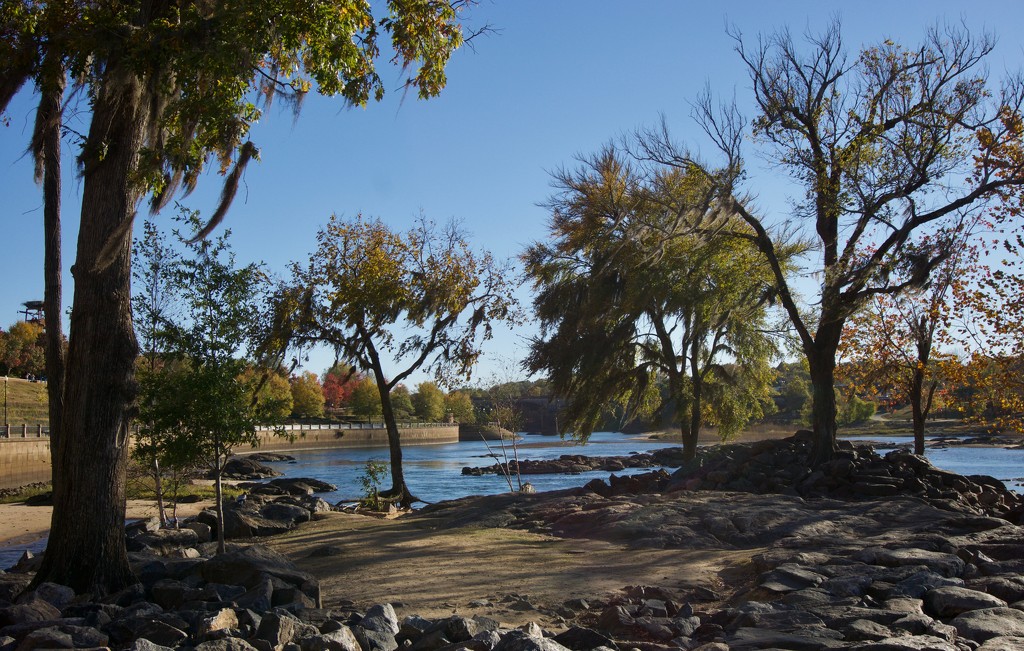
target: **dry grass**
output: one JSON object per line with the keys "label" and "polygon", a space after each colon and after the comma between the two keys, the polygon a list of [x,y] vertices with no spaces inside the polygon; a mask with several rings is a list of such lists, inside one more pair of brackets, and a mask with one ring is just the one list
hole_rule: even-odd
{"label": "dry grass", "polygon": [[6,400],[7,422],[13,425],[27,424],[32,425],[45,425],[49,423],[48,408],[48,400],[45,382],[32,382],[18,378],[7,378],[5,382],[6,386]]}

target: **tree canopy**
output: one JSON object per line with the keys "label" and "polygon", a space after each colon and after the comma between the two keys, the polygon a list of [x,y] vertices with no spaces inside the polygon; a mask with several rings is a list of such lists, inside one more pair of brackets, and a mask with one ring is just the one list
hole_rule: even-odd
{"label": "tree canopy", "polygon": [[[753,239],[773,268],[781,304],[790,318],[809,367],[813,399],[813,463],[832,458],[836,449],[836,410],[834,389],[836,354],[845,321],[871,298],[922,286],[950,253],[960,220],[1024,184],[1024,158],[1019,153],[1024,85],[1018,75],[993,84],[984,64],[994,45],[990,35],[971,35],[964,28],[940,26],[929,29],[920,46],[906,46],[887,40],[848,56],[838,20],[820,34],[807,34],[801,46],[787,29],[762,36],[752,45],[734,31],[736,48],[749,73],[757,112],[752,123],[754,144],[800,186],[786,215],[763,214],[743,192],[752,182],[742,157],[748,126],[733,104],[720,109],[707,93],[695,105],[696,118],[721,151],[724,162],[714,167],[672,141],[666,129],[647,131],[637,155],[706,176],[711,192],[678,216],[701,230],[718,228],[714,220],[723,215],[737,215],[748,228],[739,236]],[[810,235],[817,244],[817,260],[811,268],[818,287],[815,310],[806,310],[780,262],[780,245],[795,228]],[[899,266],[909,273],[892,273]]]}
{"label": "tree canopy", "polygon": [[[601,421],[609,404],[620,403],[630,415],[642,414],[660,404],[681,421],[685,454],[695,456],[698,432],[705,421],[718,425],[721,436],[731,435],[770,404],[772,373],[769,363],[777,348],[768,333],[767,309],[774,295],[772,274],[759,251],[746,239],[698,234],[677,227],[672,207],[692,203],[703,183],[668,165],[642,171],[630,165],[626,153],[611,147],[583,161],[579,169],[556,174],[557,193],[550,201],[552,242],[533,244],[524,256],[527,274],[537,291],[534,305],[543,334],[532,343],[527,370],[547,373],[555,394],[567,400],[560,428],[586,438]],[[657,383],[666,378],[669,389],[662,402]]]}
{"label": "tree canopy", "polygon": [[[349,105],[362,105],[385,92],[377,70],[383,38],[389,37],[393,61],[405,71],[405,86],[425,98],[438,94],[446,83],[445,67],[453,52],[465,42],[460,13],[470,1],[368,3],[355,0],[280,3],[261,1],[235,5],[188,1],[109,3],[58,1],[0,0],[0,118],[21,86],[33,82],[43,95],[32,146],[47,174],[47,313],[59,325],[59,291],[52,291],[50,279],[59,277],[59,130],[65,82],[89,100],[88,126],[81,140],[82,209],[75,266],[75,286],[65,383],[54,373],[50,408],[63,403],[64,413],[53,436],[54,518],[46,556],[36,582],[55,581],[81,591],[114,592],[133,581],[124,546],[124,486],[126,447],[117,443],[125,438],[136,390],[133,375],[137,345],[132,327],[130,302],[130,255],[132,227],[138,204],[148,194],[156,211],[180,194],[190,192],[211,163],[225,176],[223,197],[195,238],[203,238],[224,218],[246,165],[259,154],[249,132],[273,97],[299,101],[309,90],[340,98]],[[65,362],[54,354],[52,366],[59,371]]]}
{"label": "tree canopy", "polygon": [[[512,295],[511,271],[487,254],[473,252],[464,233],[453,223],[441,228],[423,218],[405,233],[393,231],[379,219],[341,219],[334,215],[318,235],[319,246],[306,268],[294,265],[292,286],[281,290],[278,300],[278,345],[304,345],[319,342],[334,346],[337,356],[370,375],[377,387],[390,442],[392,486],[385,494],[407,504],[413,499],[405,483],[401,460],[400,437],[390,396],[395,387],[416,370],[430,371],[441,385],[468,378],[495,323],[515,320],[517,303]],[[400,370],[390,377],[384,371],[384,355],[390,355]]]}

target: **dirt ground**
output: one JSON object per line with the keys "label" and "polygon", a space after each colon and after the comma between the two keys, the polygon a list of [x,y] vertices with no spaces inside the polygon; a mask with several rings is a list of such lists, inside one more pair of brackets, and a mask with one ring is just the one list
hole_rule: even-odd
{"label": "dirt ground", "polygon": [[[320,580],[325,607],[340,607],[350,602],[359,608],[386,602],[401,603],[400,615],[416,614],[430,618],[456,613],[466,616],[482,614],[516,626],[533,620],[544,626],[559,627],[558,617],[531,610],[519,610],[510,595],[521,596],[537,607],[556,608],[571,598],[605,599],[629,585],[655,586],[685,592],[696,588],[723,589],[720,571],[735,571],[748,563],[753,551],[702,550],[694,551],[635,549],[600,541],[566,539],[518,530],[450,526],[449,516],[435,516],[428,519],[403,517],[385,520],[354,514],[332,513],[293,532],[266,541]],[[318,556],[316,550],[330,546],[330,556]]]}
{"label": "dirt ground", "polygon": [[[23,503],[13,503],[11,504],[0,504],[0,546],[7,546],[28,544],[47,536],[50,527],[52,512],[52,506],[29,506]],[[127,519],[157,517],[157,507],[154,500],[129,500],[127,507]],[[178,517],[185,517],[196,514],[202,509],[213,505],[213,502],[200,502],[192,504],[182,504],[178,506]]]}

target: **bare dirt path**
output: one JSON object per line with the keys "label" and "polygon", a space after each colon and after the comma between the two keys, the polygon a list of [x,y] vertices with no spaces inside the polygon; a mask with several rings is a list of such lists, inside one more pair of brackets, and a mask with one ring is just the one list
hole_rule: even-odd
{"label": "bare dirt path", "polygon": [[[52,514],[52,506],[30,506],[23,503],[12,503],[10,504],[0,504],[0,546],[10,546],[27,544],[45,537],[49,531]],[[127,519],[157,517],[157,507],[154,500],[129,500],[127,506]],[[178,505],[177,514],[179,518],[194,515],[204,508],[212,506],[212,501]]]}
{"label": "bare dirt path", "polygon": [[[629,585],[657,586],[682,591],[698,588],[721,589],[719,574],[724,568],[747,562],[752,551],[707,550],[693,551],[638,549],[601,541],[569,539],[511,529],[474,526],[449,526],[447,517],[382,519],[332,512],[325,519],[303,525],[299,530],[267,541],[271,546],[320,579],[325,607],[336,607],[350,601],[362,608],[378,603],[401,602],[403,613],[439,618],[456,612],[465,616],[483,614],[513,625],[534,621],[544,625],[558,625],[557,617],[526,609],[506,597],[519,594],[536,607],[555,608],[572,598],[605,598]],[[310,556],[313,551],[332,546],[331,556]]]}

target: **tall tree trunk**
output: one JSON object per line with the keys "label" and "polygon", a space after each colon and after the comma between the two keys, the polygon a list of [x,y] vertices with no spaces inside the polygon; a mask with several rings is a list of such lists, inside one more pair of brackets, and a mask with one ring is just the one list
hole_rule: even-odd
{"label": "tall tree trunk", "polygon": [[373,372],[380,396],[383,418],[388,438],[390,458],[390,469],[392,481],[391,488],[381,493],[382,496],[397,503],[404,508],[409,508],[416,499],[409,490],[404,479],[403,462],[400,434],[390,396],[390,389],[375,351],[373,351]]}
{"label": "tall tree trunk", "polygon": [[[62,105],[65,86],[65,72],[58,53],[48,50],[44,62],[37,122],[38,134],[41,140],[39,153],[43,170],[44,220],[44,314],[46,333],[45,359],[46,366],[49,420],[52,446],[59,442],[62,421],[65,354],[63,343],[62,310],[61,197],[61,141]],[[59,480],[60,472],[52,471],[53,481]]]}
{"label": "tall tree trunk", "polygon": [[49,581],[67,585],[79,592],[102,594],[117,591],[136,581],[128,564],[125,542],[125,490],[129,427],[137,391],[134,379],[134,363],[138,350],[131,319],[130,290],[131,224],[140,195],[136,171],[147,121],[144,83],[112,60],[93,104],[93,118],[83,155],[84,171],[81,223],[73,272],[75,281],[62,425],[56,444],[51,444],[55,470],[61,474],[54,487],[51,532],[43,563],[33,583]]}
{"label": "tall tree trunk", "polygon": [[837,448],[836,443],[836,407],[834,383],[835,361],[835,349],[830,352],[817,350],[808,355],[812,397],[812,424],[813,438],[809,461],[812,467],[833,459]]}
{"label": "tall tree trunk", "polygon": [[688,417],[689,425],[683,441],[683,454],[684,460],[689,461],[696,458],[700,430],[702,423],[702,401],[703,385],[699,365],[699,342],[697,336],[693,336],[689,353],[691,395],[690,406]]}
{"label": "tall tree trunk", "polygon": [[912,408],[912,418],[914,438],[914,450],[917,455],[925,455],[925,424],[926,414],[924,408],[924,372],[923,368],[919,366],[914,371],[911,385],[910,400]]}
{"label": "tall tree trunk", "polygon": [[215,488],[216,512],[218,528],[217,537],[217,550],[220,554],[225,553],[226,548],[225,535],[225,516],[222,478],[224,466],[226,461],[225,456],[221,454],[219,440],[215,444]]}

